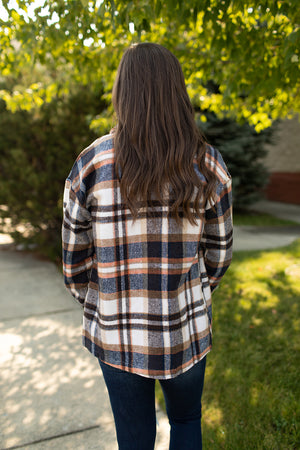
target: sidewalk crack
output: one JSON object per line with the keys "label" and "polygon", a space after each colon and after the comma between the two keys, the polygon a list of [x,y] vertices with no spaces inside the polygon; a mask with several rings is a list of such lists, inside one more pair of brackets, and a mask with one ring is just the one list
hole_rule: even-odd
{"label": "sidewalk crack", "polygon": [[56,436],[51,436],[41,439],[40,439],[30,442],[9,447],[4,447],[0,449],[1,450],[9,450],[20,449],[30,445],[36,445],[45,442],[68,436],[81,433],[87,431],[93,430],[94,429],[101,428],[101,426],[99,425],[92,425],[94,426],[87,427],[83,429],[75,430],[55,435]]}

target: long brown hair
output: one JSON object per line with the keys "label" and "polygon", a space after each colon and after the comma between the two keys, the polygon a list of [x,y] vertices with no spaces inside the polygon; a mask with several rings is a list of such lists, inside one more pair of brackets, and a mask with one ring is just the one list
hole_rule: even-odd
{"label": "long brown hair", "polygon": [[[216,178],[205,164],[205,142],[195,123],[194,111],[187,93],[183,74],[179,61],[170,51],[160,45],[152,43],[141,43],[133,46],[126,50],[121,60],[114,85],[112,99],[117,118],[117,124],[114,137],[114,143],[117,174],[120,174],[120,186],[122,198],[128,206],[134,218],[137,218],[139,208],[145,202],[151,206],[153,198],[161,204],[165,204],[164,197],[165,188],[170,187],[172,194],[172,200],[169,204],[169,212],[178,222],[180,215],[185,217],[195,225],[195,218],[201,216],[201,209],[208,198],[212,196]],[[207,182],[201,181],[194,169],[193,163],[196,158],[200,169]]]}

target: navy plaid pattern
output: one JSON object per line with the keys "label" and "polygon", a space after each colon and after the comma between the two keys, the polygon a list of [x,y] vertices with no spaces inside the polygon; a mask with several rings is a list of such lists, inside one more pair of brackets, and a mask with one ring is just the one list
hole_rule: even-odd
{"label": "navy plaid pattern", "polygon": [[[83,305],[83,343],[89,351],[104,362],[120,369],[153,378],[168,379],[186,371],[207,354],[211,348],[211,327],[212,317],[211,293],[218,285],[231,261],[232,253],[232,221],[231,178],[219,152],[208,145],[206,155],[206,163],[217,176],[218,183],[214,202],[206,205],[202,218],[197,218],[197,224],[193,225],[185,218],[178,223],[168,215],[169,193],[164,206],[154,200],[152,206],[142,205],[137,219],[133,221],[130,211],[122,202],[114,160],[113,133],[97,140],[79,155],[66,181],[64,196],[64,216],[62,233],[63,247],[63,265],[65,284],[77,301]],[[199,177],[206,182],[195,162],[194,168]]]}

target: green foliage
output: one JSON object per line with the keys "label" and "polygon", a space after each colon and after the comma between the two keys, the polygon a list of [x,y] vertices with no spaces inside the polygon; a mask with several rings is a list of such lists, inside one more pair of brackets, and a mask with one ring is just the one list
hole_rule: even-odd
{"label": "green foliage", "polygon": [[[72,96],[54,100],[50,103],[46,103],[37,111],[28,111],[20,110],[13,113],[7,109],[3,101],[0,112],[0,145],[2,156],[0,163],[0,205],[7,205],[0,212],[2,218],[11,220],[11,233],[16,242],[25,240],[27,244],[33,243],[38,245],[39,249],[48,253],[51,257],[58,258],[61,252],[60,243],[60,236],[62,205],[62,196],[64,181],[78,153],[95,138],[106,133],[111,127],[113,121],[105,118],[106,102],[101,95],[101,91],[94,92],[90,87],[81,87]],[[219,119],[212,113],[198,114],[199,121],[205,117],[205,122],[199,122],[199,126],[204,129],[206,137],[210,143],[220,149],[232,175],[235,207],[248,205],[258,197],[259,191],[265,179],[261,174],[265,174],[259,161],[264,154],[262,145],[270,134],[270,130],[257,134],[248,124],[240,125],[229,119]],[[17,227],[21,224],[25,225],[25,232]],[[89,126],[92,118],[95,132]]]}
{"label": "green foliage", "polygon": [[[300,109],[298,69],[299,65],[299,15],[295,0],[247,2],[223,0],[188,1],[174,0],[134,0],[130,2],[106,0],[51,0],[38,7],[30,0],[18,0],[18,9],[13,9],[10,2],[2,2],[7,11],[7,17],[0,21],[0,92],[4,101],[0,115],[0,202],[9,208],[1,211],[2,217],[11,217],[13,227],[20,223],[29,223],[28,235],[52,248],[55,241],[59,252],[59,232],[61,216],[61,194],[64,180],[76,154],[96,136],[107,131],[112,120],[111,93],[115,72],[123,52],[132,42],[151,41],[160,43],[174,52],[182,64],[189,93],[197,110],[202,111],[206,122],[199,123],[210,143],[220,149],[232,175],[235,207],[246,207],[254,201],[267,178],[260,159],[265,155],[261,145],[266,141],[272,121]],[[100,92],[96,100],[91,92]],[[89,86],[86,90],[77,86]]]}
{"label": "green foliage", "polygon": [[[132,42],[153,41],[163,44],[177,55],[183,65],[189,91],[195,105],[222,115],[227,115],[248,121],[259,131],[270,126],[272,121],[300,110],[299,81],[299,58],[300,38],[298,1],[294,0],[259,1],[177,0],[133,0],[129,2],[122,0],[79,0],[45,1],[44,7],[36,8],[32,14],[31,0],[18,0],[19,10],[11,9],[9,2],[4,2],[8,14],[7,19],[0,21],[0,46],[1,50],[0,67],[2,75],[9,78],[13,77],[17,82],[12,90],[4,90],[2,94],[10,108],[38,106],[59,93],[66,91],[78,83],[82,84],[103,82],[104,87],[109,96],[117,65],[123,52]],[[30,70],[38,65],[47,67],[52,79],[46,82],[37,77],[26,83],[19,80],[24,70]],[[220,87],[217,93],[209,92],[206,84],[211,80]],[[129,31],[130,24],[134,24],[134,30]]]}
{"label": "green foliage", "polygon": [[267,152],[264,147],[265,142],[270,144],[274,126],[259,133],[252,127],[247,124],[240,124],[228,118],[219,119],[214,113],[206,112],[198,115],[198,123],[208,142],[215,147],[219,149],[227,165],[232,178],[233,196],[234,209],[244,209],[259,199],[262,195],[262,189],[266,184],[268,180],[268,174],[266,169],[263,165],[263,159]]}
{"label": "green foliage", "polygon": [[[212,352],[208,355],[203,400],[203,448],[212,450],[227,449],[237,450],[259,449],[270,450],[279,449],[292,450],[300,447],[300,406],[299,402],[300,390],[299,378],[300,332],[299,308],[300,302],[300,240],[281,250],[242,252],[235,253],[233,261],[219,288],[213,296],[214,331]],[[159,403],[163,406],[163,394],[157,386],[157,395]]]}
{"label": "green foliage", "polygon": [[7,207],[0,210],[2,219],[11,219],[11,232],[16,241],[23,239],[24,231],[20,234],[16,231],[20,225],[25,226],[25,234],[26,242],[38,244],[40,250],[50,252],[50,256],[58,257],[61,252],[60,233],[62,213],[62,196],[65,180],[78,153],[91,143],[97,136],[89,127],[90,115],[95,115],[103,110],[104,104],[101,98],[101,92],[93,93],[86,87],[82,87],[77,93],[65,100],[57,99],[43,106],[37,116],[34,112],[18,111],[14,114],[7,110],[4,102],[1,103],[0,116],[0,146],[1,150],[0,169],[0,204]]}

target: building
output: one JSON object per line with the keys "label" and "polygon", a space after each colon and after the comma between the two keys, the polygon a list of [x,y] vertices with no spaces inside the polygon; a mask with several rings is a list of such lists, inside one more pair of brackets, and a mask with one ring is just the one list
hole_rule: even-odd
{"label": "building", "polygon": [[265,160],[265,164],[270,172],[270,179],[266,189],[266,196],[268,200],[296,204],[300,204],[300,123],[298,117],[293,119],[281,121],[275,134],[274,139],[274,144],[266,146],[268,154]]}

